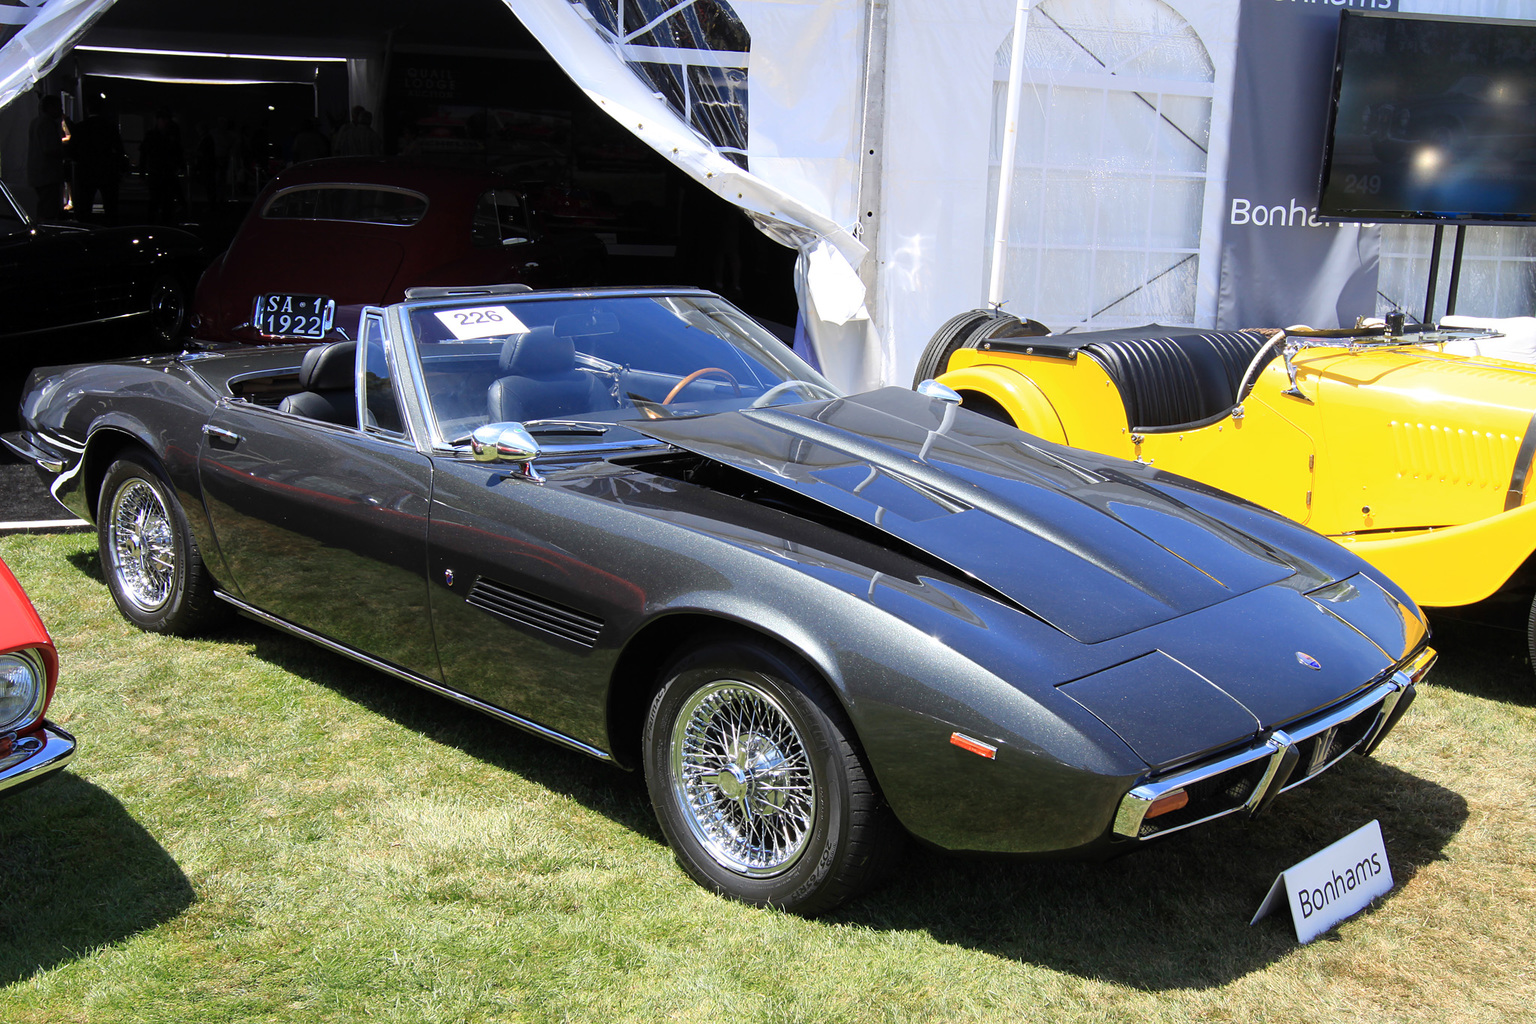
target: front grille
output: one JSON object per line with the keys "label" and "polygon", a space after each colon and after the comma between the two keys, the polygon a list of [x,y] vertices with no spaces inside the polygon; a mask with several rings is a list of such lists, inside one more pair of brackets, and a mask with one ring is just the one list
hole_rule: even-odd
{"label": "front grille", "polygon": [[604,624],[603,620],[481,576],[477,578],[466,600],[470,604],[506,621],[589,649],[595,646]]}
{"label": "front grille", "polygon": [[[1275,796],[1316,776],[1353,750],[1371,751],[1413,699],[1415,683],[1427,673],[1436,656],[1426,648],[1380,683],[1354,699],[1305,720],[1274,731],[1249,747],[1136,786],[1122,799],[1112,830],[1121,839],[1146,840],[1240,811],[1256,814]],[[1152,818],[1145,817],[1156,801],[1181,789],[1189,798],[1185,806]]]}
{"label": "front grille", "polygon": [[1377,703],[1354,717],[1330,727],[1297,743],[1299,757],[1296,769],[1282,791],[1292,788],[1325,770],[1344,756],[1358,747],[1367,739],[1383,711]]}

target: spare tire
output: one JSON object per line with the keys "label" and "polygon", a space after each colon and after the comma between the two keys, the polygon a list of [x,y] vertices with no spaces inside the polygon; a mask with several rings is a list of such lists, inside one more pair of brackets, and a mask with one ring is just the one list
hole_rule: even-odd
{"label": "spare tire", "polygon": [[914,388],[924,380],[935,378],[947,370],[949,361],[954,352],[962,348],[971,348],[984,338],[1005,336],[1012,337],[1045,335],[1050,330],[1034,320],[1024,320],[996,309],[974,309],[955,316],[945,322],[931,338],[918,361],[912,384]]}

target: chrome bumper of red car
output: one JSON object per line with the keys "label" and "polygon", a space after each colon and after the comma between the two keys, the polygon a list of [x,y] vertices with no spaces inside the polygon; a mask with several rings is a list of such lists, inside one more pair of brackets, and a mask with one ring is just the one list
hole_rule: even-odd
{"label": "chrome bumper of red car", "polygon": [[1148,840],[1234,813],[1258,814],[1279,794],[1304,782],[1332,766],[1350,752],[1370,753],[1381,741],[1414,699],[1416,684],[1428,673],[1437,655],[1427,647],[1385,679],[1356,698],[1312,718],[1273,731],[1251,747],[1133,788],[1122,800],[1112,829],[1118,839]]}
{"label": "chrome bumper of red car", "polygon": [[0,793],[37,781],[62,768],[74,757],[78,744],[72,735],[49,722],[44,721],[41,735],[29,735],[16,738],[10,745],[9,752],[0,758]]}

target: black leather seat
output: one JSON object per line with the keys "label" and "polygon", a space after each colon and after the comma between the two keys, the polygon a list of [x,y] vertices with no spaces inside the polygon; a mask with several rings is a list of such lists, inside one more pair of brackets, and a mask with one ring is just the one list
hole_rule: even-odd
{"label": "black leather seat", "polygon": [[1092,333],[1073,336],[1080,351],[1089,354],[1103,367],[1120,392],[1130,427],[1151,429],[1168,428],[1194,424],[1222,416],[1237,404],[1239,387],[1249,366],[1268,339],[1257,331],[1167,333],[1141,336],[1122,330],[1095,337]]}
{"label": "black leather seat", "polygon": [[501,376],[490,385],[487,394],[488,413],[492,422],[520,422],[542,419],[578,417],[614,408],[614,403],[602,381],[596,375],[577,369],[572,338],[556,336],[551,326],[535,328],[504,343],[498,365]]}
{"label": "black leather seat", "polygon": [[278,407],[280,411],[326,422],[357,426],[356,378],[355,373],[356,341],[342,341],[313,347],[306,352],[299,372],[299,385],[304,390],[283,399]]}

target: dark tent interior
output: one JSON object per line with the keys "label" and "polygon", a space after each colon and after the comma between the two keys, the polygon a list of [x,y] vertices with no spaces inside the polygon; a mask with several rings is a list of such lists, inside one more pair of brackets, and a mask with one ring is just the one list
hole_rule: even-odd
{"label": "dark tent interior", "polygon": [[[65,98],[66,115],[80,117],[89,98],[118,119],[131,162],[157,111],[172,113],[186,152],[183,222],[193,222],[215,251],[227,241],[267,177],[295,157],[294,140],[311,123],[326,137],[347,122],[353,105],[364,105],[388,155],[495,168],[513,177],[535,208],[586,226],[601,238],[609,255],[603,278],[608,284],[679,283],[711,287],[766,321],[793,325],[792,252],[764,238],[733,208],[693,182],[609,119],[581,92],[500,0],[454,0],[428,5],[397,0],[346,0],[329,4],[274,0],[258,5],[209,4],[200,0],[120,0],[105,12],[45,83]],[[122,221],[143,213],[145,194],[132,175],[124,181]]]}

